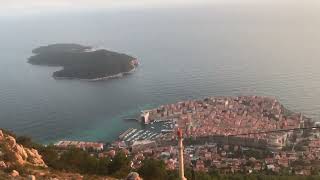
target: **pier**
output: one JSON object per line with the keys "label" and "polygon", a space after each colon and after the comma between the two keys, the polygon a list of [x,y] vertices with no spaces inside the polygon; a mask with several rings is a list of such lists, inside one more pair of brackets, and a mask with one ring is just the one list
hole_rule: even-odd
{"label": "pier", "polygon": [[119,137],[120,140],[122,140],[127,134],[133,130],[133,128],[129,128],[129,129],[122,133]]}

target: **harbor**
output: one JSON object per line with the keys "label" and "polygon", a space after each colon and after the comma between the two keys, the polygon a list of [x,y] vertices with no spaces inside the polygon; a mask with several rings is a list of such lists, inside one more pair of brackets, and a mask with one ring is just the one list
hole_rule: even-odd
{"label": "harbor", "polygon": [[148,140],[153,141],[161,137],[165,134],[169,132],[172,132],[174,128],[174,124],[173,121],[166,121],[156,120],[158,121],[154,121],[148,124],[143,124],[143,128],[141,129],[134,128],[130,128],[125,131],[119,135],[118,139],[121,141],[123,141],[126,143],[131,144],[135,142],[136,141]]}

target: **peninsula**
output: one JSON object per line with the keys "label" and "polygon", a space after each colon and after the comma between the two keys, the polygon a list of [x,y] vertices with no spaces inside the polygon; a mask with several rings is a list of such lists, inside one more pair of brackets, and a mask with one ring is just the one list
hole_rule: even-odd
{"label": "peninsula", "polygon": [[287,109],[274,98],[270,97],[252,96],[242,96],[238,97],[210,97],[199,100],[191,100],[180,102],[173,104],[163,105],[155,109],[143,111],[141,115],[141,121],[145,124],[151,124],[159,122],[166,122],[167,128],[162,130],[163,135],[161,139],[165,141],[170,141],[175,134],[177,128],[183,130],[186,139],[197,139],[197,143],[202,142],[217,141],[221,142],[226,140],[230,142],[237,141],[233,143],[240,144],[244,143],[248,146],[250,145],[257,147],[269,148],[275,150],[281,149],[288,144],[287,141],[292,134],[290,130],[313,126],[311,119],[304,116],[300,113],[293,112]]}
{"label": "peninsula", "polygon": [[54,66],[63,67],[63,69],[53,73],[53,77],[59,79],[63,78],[74,79],[101,80],[110,78],[120,77],[135,70],[135,68],[138,64],[137,59],[131,56],[124,54],[110,51],[103,49],[96,50],[91,47],[87,46],[83,46],[78,44],[52,44],[54,45],[42,46],[33,50],[34,55],[28,59],[29,64],[38,65]]}

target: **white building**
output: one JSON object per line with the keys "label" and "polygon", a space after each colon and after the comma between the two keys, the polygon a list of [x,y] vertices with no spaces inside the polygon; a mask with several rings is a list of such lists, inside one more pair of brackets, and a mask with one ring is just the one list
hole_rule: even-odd
{"label": "white building", "polygon": [[141,122],[145,124],[149,124],[150,122],[149,117],[150,113],[146,111],[143,111],[141,114]]}

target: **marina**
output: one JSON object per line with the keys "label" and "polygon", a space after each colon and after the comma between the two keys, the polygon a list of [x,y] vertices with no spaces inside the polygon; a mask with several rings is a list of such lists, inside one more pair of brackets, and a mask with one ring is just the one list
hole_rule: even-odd
{"label": "marina", "polygon": [[162,135],[173,131],[174,126],[175,127],[172,121],[167,121],[159,120],[148,124],[143,125],[143,127],[142,129],[130,128],[123,132],[118,138],[121,141],[123,141],[127,143],[132,143],[136,141],[147,140],[153,141],[162,136]]}
{"label": "marina", "polygon": [[119,139],[126,142],[131,143],[135,141],[142,140],[153,140],[160,135],[160,133],[149,131],[151,130],[139,130],[130,128],[128,133],[124,136],[121,136],[122,138],[119,137]]}

